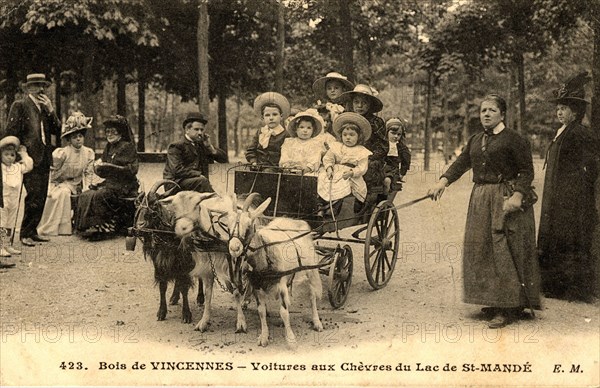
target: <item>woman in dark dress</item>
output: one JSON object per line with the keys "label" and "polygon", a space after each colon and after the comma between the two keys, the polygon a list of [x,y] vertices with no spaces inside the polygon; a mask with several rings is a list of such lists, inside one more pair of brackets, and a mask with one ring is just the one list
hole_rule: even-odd
{"label": "woman in dark dress", "polygon": [[108,142],[100,159],[96,160],[94,167],[96,173],[99,177],[104,178],[104,181],[81,194],[78,200],[77,213],[74,218],[77,231],[84,237],[95,239],[109,236],[129,226],[132,220],[131,205],[125,198],[135,197],[139,186],[136,176],[138,169],[138,158],[132,132],[127,121],[124,117],[117,115],[110,118],[104,122],[106,136]]}
{"label": "woman in dark dress", "polygon": [[554,101],[557,105],[557,116],[562,125],[556,132],[547,152],[546,168],[538,242],[538,248],[542,279],[542,289],[546,296],[561,299],[587,301],[593,300],[595,266],[593,256],[590,252],[594,229],[598,221],[594,197],[594,183],[597,175],[598,143],[589,129],[581,124],[586,108],[584,86],[590,79],[585,71],[572,79],[555,92]]}
{"label": "woman in dark dress", "polygon": [[[472,167],[474,184],[469,204],[465,232],[463,254],[464,302],[487,306],[482,311],[491,318],[489,328],[503,327],[519,317],[524,307],[540,308],[539,285],[539,269],[536,255],[534,214],[532,207],[522,208],[522,199],[530,189],[534,174],[530,144],[516,132],[505,127],[504,121],[507,103],[498,95],[487,95],[480,104],[480,118],[485,130],[470,137],[463,151],[435,185],[428,191],[435,201],[439,199],[447,186],[455,181]],[[513,182],[514,192],[510,194],[508,181]]]}

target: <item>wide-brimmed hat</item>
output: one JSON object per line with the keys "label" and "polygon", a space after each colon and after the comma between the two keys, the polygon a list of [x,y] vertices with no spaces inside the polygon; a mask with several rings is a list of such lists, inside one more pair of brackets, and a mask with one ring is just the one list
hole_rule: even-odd
{"label": "wide-brimmed hat", "polygon": [[335,101],[337,102],[350,103],[355,96],[359,95],[367,97],[371,103],[370,113],[375,113],[381,111],[383,108],[383,104],[381,100],[375,96],[375,93],[371,87],[365,84],[357,84],[352,91],[345,92]]}
{"label": "wide-brimmed hat", "polygon": [[340,82],[343,86],[346,92],[354,88],[354,84],[341,74],[336,72],[330,72],[324,77],[319,78],[313,83],[312,88],[315,95],[318,99],[322,98],[326,98],[326,85],[328,81],[333,80]]}
{"label": "wide-brimmed hat", "polygon": [[589,103],[589,101],[585,100],[585,92],[584,87],[591,79],[587,71],[583,71],[563,84],[562,84],[560,88],[554,91],[554,97],[550,101],[557,104],[562,103],[574,102],[579,103]]}
{"label": "wide-brimmed hat", "polygon": [[88,129],[92,128],[91,124],[93,120],[93,117],[86,117],[83,113],[79,112],[74,112],[67,120],[64,126],[61,134],[61,138],[63,138],[74,133],[84,131]]}
{"label": "wide-brimmed hat", "polygon": [[367,141],[370,137],[372,132],[370,124],[368,120],[361,115],[357,113],[351,112],[345,112],[338,115],[336,119],[333,122],[333,130],[337,137],[340,138],[340,133],[345,124],[352,123],[359,127],[364,136],[364,141]]}
{"label": "wide-brimmed hat", "polygon": [[254,104],[254,110],[257,115],[262,116],[262,109],[265,105],[272,104],[277,105],[281,109],[281,113],[282,119],[286,119],[290,113],[290,103],[286,97],[276,92],[266,92],[255,98]]}
{"label": "wide-brimmed hat", "polygon": [[0,140],[0,149],[1,149],[9,145],[14,145],[16,149],[18,149],[20,145],[20,143],[19,139],[15,136],[6,136]]}
{"label": "wide-brimmed hat", "polygon": [[114,128],[118,130],[124,140],[131,142],[134,140],[132,131],[126,118],[120,115],[113,115],[103,122],[103,125],[107,128]]}
{"label": "wide-brimmed hat", "polygon": [[311,136],[313,138],[320,134],[325,126],[324,120],[320,115],[316,109],[307,109],[306,111],[300,112],[295,115],[288,124],[287,129],[288,134],[292,137],[297,137],[297,127],[302,118],[309,118],[316,125]]}
{"label": "wide-brimmed hat", "polygon": [[47,86],[51,85],[51,82],[47,80],[45,74],[39,73],[31,73],[33,74],[28,74],[26,78],[26,85],[39,84],[43,84]]}
{"label": "wide-brimmed hat", "polygon": [[186,117],[182,125],[184,129],[186,125],[191,122],[199,122],[203,124],[207,124],[208,120],[202,113],[196,112],[189,112]]}

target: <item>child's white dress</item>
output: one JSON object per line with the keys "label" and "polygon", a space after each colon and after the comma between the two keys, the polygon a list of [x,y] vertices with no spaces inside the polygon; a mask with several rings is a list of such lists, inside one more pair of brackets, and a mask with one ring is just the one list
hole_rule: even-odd
{"label": "child's white dress", "polygon": [[[332,143],[329,150],[323,157],[323,168],[319,176],[317,190],[320,197],[327,201],[340,199],[352,193],[359,201],[364,202],[367,194],[367,187],[363,177],[367,170],[368,166],[368,157],[373,153],[360,144],[353,147],[348,147],[339,142]],[[333,179],[329,180],[327,176],[326,170],[329,166],[333,167]],[[342,175],[346,171],[352,171],[353,175],[348,179],[343,179]]]}
{"label": "child's white dress", "polygon": [[10,167],[0,162],[0,167],[2,170],[2,190],[4,207],[0,209],[0,227],[5,228],[15,228],[17,210],[19,206],[19,197],[21,193],[21,199],[25,198],[25,190],[21,192],[21,188],[23,180],[23,174],[27,173],[33,169],[33,161],[29,155],[25,152],[20,153],[22,160],[14,163]]}
{"label": "child's white dress", "polygon": [[321,163],[321,157],[323,145],[317,138],[317,137],[305,140],[295,137],[293,138],[286,138],[283,143],[281,150],[281,157],[279,162],[279,166],[289,168],[302,169],[306,169],[311,173],[315,173],[319,170]]}

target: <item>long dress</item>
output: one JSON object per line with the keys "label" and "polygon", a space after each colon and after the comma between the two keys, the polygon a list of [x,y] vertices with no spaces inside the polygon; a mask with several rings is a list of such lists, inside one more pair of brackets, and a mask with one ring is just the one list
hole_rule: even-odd
{"label": "long dress", "polygon": [[69,145],[63,148],[58,148],[53,151],[53,166],[51,170],[49,187],[43,214],[40,223],[37,228],[38,234],[51,236],[62,235],[70,235],[72,231],[71,212],[71,195],[76,195],[88,189],[93,175],[93,164],[95,156],[94,152],[91,148],[83,146],[78,149]]}
{"label": "long dress", "polygon": [[92,189],[82,193],[78,200],[78,206],[75,218],[75,224],[78,231],[83,232],[89,228],[107,225],[106,229],[101,227],[100,231],[114,232],[127,227],[130,218],[123,199],[136,196],[139,184],[136,175],[138,171],[139,163],[137,153],[134,144],[122,139],[113,144],[108,143],[101,158],[103,162],[125,167],[121,170],[113,169],[100,169],[96,166],[96,172],[100,177],[105,179],[97,189]]}
{"label": "long dress", "polygon": [[546,171],[542,201],[542,206],[538,239],[538,248],[542,279],[542,289],[547,296],[563,299],[589,300],[593,297],[595,271],[594,258],[590,251],[592,243],[593,232],[598,220],[594,199],[594,184],[597,174],[598,148],[589,129],[578,123],[573,122],[565,127],[563,131],[549,146],[546,161]]}
{"label": "long dress", "polygon": [[[448,179],[449,184],[455,181],[472,168],[474,185],[469,202],[464,239],[463,255],[464,301],[468,303],[503,308],[529,307],[529,301],[534,309],[540,307],[539,289],[540,283],[535,243],[535,228],[533,208],[506,214],[502,209],[505,196],[509,195],[505,180],[515,180],[515,190],[525,193],[529,188],[534,176],[532,157],[529,143],[514,131],[506,128],[496,134],[487,135],[482,132],[474,135],[470,138],[462,153],[442,176]],[[525,290],[521,288],[520,279],[525,283]],[[486,144],[484,152],[483,147],[484,135]]]}
{"label": "long dress", "polygon": [[[323,168],[320,173],[318,178],[317,189],[319,196],[326,201],[333,201],[344,197],[351,194],[355,196],[360,202],[364,202],[367,194],[367,187],[363,177],[367,170],[368,166],[368,158],[371,152],[361,145],[357,145],[353,147],[349,147],[341,143],[337,142],[330,145],[330,148],[323,158]],[[350,169],[354,174],[348,179],[343,179],[342,174]],[[327,176],[326,170],[329,166],[333,168],[333,178],[330,180]]]}

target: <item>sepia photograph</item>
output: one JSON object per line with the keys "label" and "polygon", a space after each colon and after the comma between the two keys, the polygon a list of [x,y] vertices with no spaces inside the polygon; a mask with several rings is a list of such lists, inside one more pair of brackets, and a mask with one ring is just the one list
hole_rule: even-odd
{"label": "sepia photograph", "polygon": [[599,387],[600,375],[600,0],[0,0],[0,386],[96,386],[537,387]]}

